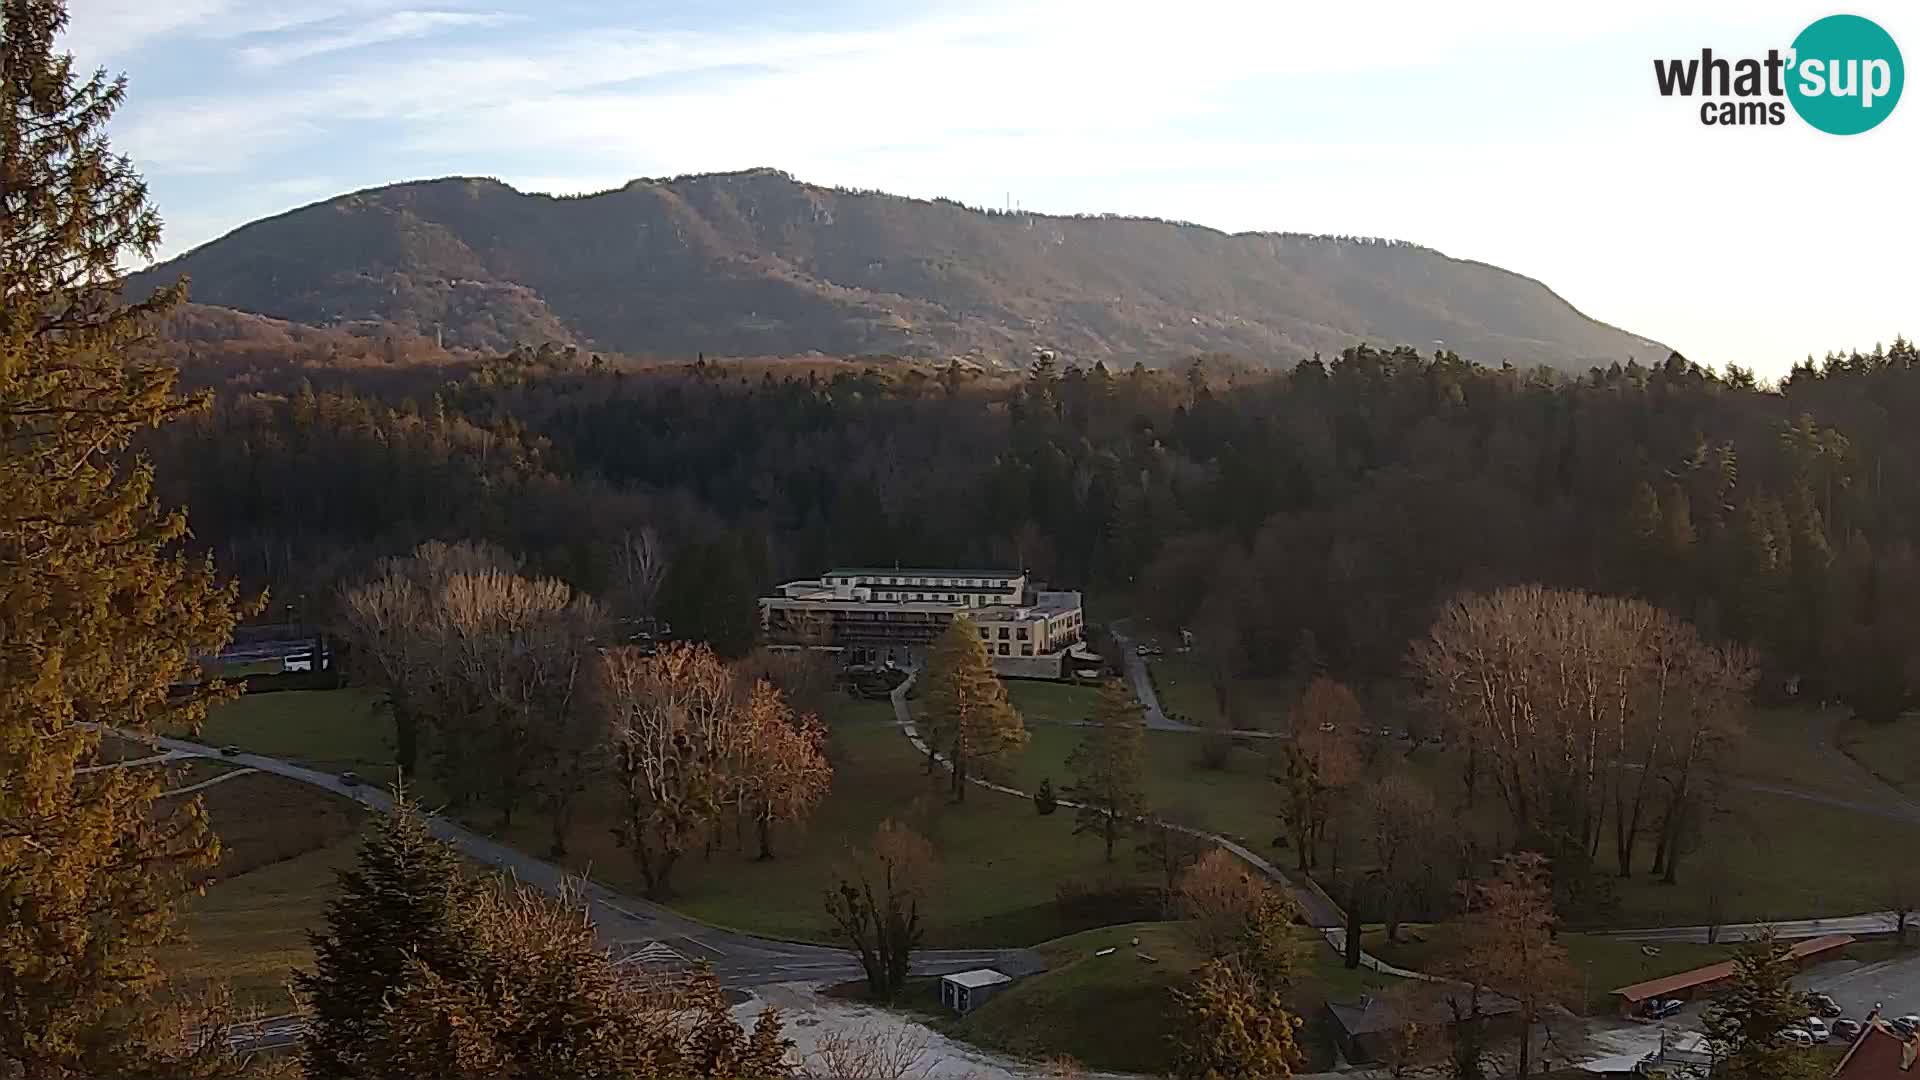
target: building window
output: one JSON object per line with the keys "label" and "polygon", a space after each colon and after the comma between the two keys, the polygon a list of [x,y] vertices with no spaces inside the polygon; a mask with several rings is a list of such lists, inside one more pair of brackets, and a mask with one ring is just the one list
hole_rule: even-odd
{"label": "building window", "polygon": [[979,632],[981,638],[985,639],[990,636],[988,630],[982,627]]}
{"label": "building window", "polygon": [[1010,638],[1010,632],[1008,627],[1002,626],[998,628],[998,637],[1003,640]]}
{"label": "building window", "polygon": [[1024,625],[1018,628],[1018,637],[1024,640],[1030,638],[1030,629]]}
{"label": "building window", "polygon": [[998,645],[998,654],[1002,656],[1010,655],[1010,648],[1009,644],[1003,642]]}
{"label": "building window", "polygon": [[1021,654],[1024,656],[1030,656],[1034,655],[1034,647],[1030,644],[1023,644],[1021,647]]}

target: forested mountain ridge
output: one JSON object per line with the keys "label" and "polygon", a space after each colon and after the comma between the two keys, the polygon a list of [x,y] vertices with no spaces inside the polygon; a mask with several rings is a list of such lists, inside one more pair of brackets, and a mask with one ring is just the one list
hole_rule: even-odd
{"label": "forested mountain ridge", "polygon": [[1536,280],[1406,243],[1267,233],[1227,234],[1199,226],[1144,219],[985,212],[950,202],[823,188],[765,169],[631,183],[593,196],[561,198],[525,193],[489,179],[451,178],[372,188],[252,223],[134,278],[134,295],[186,273],[196,301],[313,325],[380,323],[455,345],[492,349],[552,342],[632,355],[731,356],[888,353],[921,357],[1025,358],[1033,347],[1052,347],[1069,358],[1164,366],[1207,351],[1277,367],[1362,342],[1444,347],[1494,364],[1545,365],[1576,373],[1615,362],[1658,362],[1666,347],[1588,318]]}

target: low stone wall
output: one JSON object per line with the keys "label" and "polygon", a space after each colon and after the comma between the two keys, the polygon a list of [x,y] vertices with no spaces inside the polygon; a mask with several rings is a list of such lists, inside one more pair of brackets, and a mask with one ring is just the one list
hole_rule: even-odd
{"label": "low stone wall", "polygon": [[1057,680],[1063,679],[1065,653],[1058,653],[1048,656],[991,656],[995,673],[1004,677]]}

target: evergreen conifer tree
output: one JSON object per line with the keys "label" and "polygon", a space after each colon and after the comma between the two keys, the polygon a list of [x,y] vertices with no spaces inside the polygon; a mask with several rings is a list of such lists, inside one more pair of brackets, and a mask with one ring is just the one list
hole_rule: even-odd
{"label": "evergreen conifer tree", "polygon": [[160,770],[132,768],[77,773],[96,754],[105,730],[195,726],[218,687],[176,692],[197,655],[225,643],[234,621],[234,592],[217,581],[208,562],[180,554],[185,518],[157,505],[149,466],[126,455],[135,434],[166,422],[194,405],[173,393],[173,369],[129,362],[129,351],[147,318],[178,300],[172,289],[130,307],[120,303],[121,258],[155,251],[161,226],[130,163],[111,152],[104,126],[124,98],[124,80],[77,73],[72,58],[54,50],[68,17],[61,0],[3,0],[0,4],[0,779],[0,1074],[48,1078],[184,1074],[201,1064],[177,1060],[178,1039],[162,1034],[153,952],[167,935],[183,867],[210,865],[218,849],[197,800],[156,809]]}
{"label": "evergreen conifer tree", "polygon": [[1702,1026],[1720,1064],[1715,1075],[1734,1080],[1809,1080],[1824,1073],[1810,1052],[1781,1040],[1779,1033],[1801,1022],[1807,1014],[1804,996],[1790,984],[1795,971],[1784,950],[1770,935],[1745,944],[1734,958],[1734,974],[1730,986],[1705,1013]]}
{"label": "evergreen conifer tree", "polygon": [[295,985],[312,1016],[300,1055],[308,1080],[363,1076],[360,1061],[387,1004],[412,984],[426,978],[458,981],[470,965],[471,927],[467,924],[478,898],[475,886],[463,879],[457,853],[431,835],[420,812],[401,797],[394,813],[383,817],[360,846],[354,867],[338,874],[339,894],[327,905],[324,931],[308,935],[315,952],[314,971],[295,973]]}

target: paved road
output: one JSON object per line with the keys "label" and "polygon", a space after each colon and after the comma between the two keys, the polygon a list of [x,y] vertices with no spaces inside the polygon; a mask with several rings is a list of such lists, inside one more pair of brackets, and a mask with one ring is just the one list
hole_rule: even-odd
{"label": "paved road", "polygon": [[[1126,675],[1137,699],[1143,706],[1146,727],[1155,730],[1193,733],[1207,730],[1198,726],[1175,720],[1167,716],[1159,702],[1145,659],[1138,654],[1136,640],[1130,636],[1130,626],[1126,620],[1109,625],[1109,630],[1121,651]],[[1257,738],[1289,738],[1289,734],[1255,729],[1233,729],[1231,734],[1238,737]]]}
{"label": "paved road", "polygon": [[1136,698],[1142,704],[1146,723],[1150,729],[1169,731],[1194,732],[1200,729],[1192,725],[1172,720],[1163,712],[1144,659],[1136,653],[1136,640],[1130,635],[1130,627],[1124,620],[1110,625],[1109,630],[1122,654],[1123,666]]}
{"label": "paved road", "polygon": [[1848,960],[1819,965],[1792,979],[1795,988],[1824,992],[1834,997],[1844,1016],[1862,1020],[1877,1007],[1887,1018],[1920,1012],[1920,956],[1908,955],[1888,960],[1865,964]]}
{"label": "paved road", "polygon": [[[1726,924],[1719,927],[1714,939],[1722,944],[1756,939],[1769,929],[1780,940],[1798,940],[1837,934],[1863,935],[1893,933],[1898,925],[1897,915],[1891,911],[1856,915],[1757,923]],[[1596,936],[1613,937],[1630,941],[1707,943],[1709,934],[1708,926],[1679,926],[1594,932]],[[1910,917],[1909,926],[1920,924],[1920,916]]]}
{"label": "paved road", "polygon": [[[851,952],[832,947],[772,939],[711,926],[639,898],[627,896],[597,883],[586,882],[583,892],[602,941],[620,957],[633,956],[636,962],[664,970],[709,962],[724,985],[746,986],[783,982],[837,981],[862,975],[857,959]],[[159,737],[130,736],[183,756],[216,759],[323,788],[384,813],[392,813],[393,801],[386,791],[367,785],[345,786],[337,776],[278,759],[245,753],[228,756],[196,743]],[[431,832],[472,858],[513,874],[519,880],[554,894],[577,876],[477,833],[443,817],[428,814]],[[982,966],[1009,965],[1033,970],[1042,965],[1037,953],[1026,949],[990,949],[982,950],[927,950],[915,956],[914,970],[921,975],[945,974]]]}

